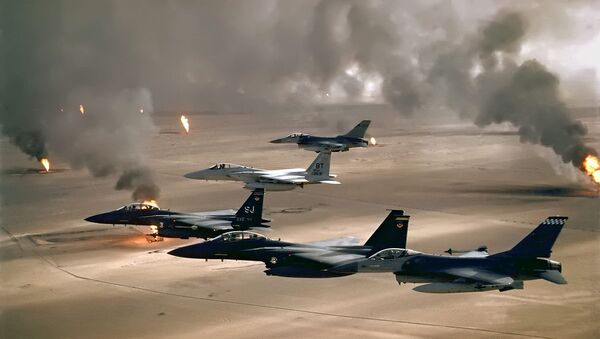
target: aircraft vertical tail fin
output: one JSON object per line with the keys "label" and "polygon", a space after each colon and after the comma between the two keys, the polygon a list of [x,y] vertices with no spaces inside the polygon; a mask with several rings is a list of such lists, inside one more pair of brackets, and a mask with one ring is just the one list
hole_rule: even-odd
{"label": "aircraft vertical tail fin", "polygon": [[307,174],[307,179],[312,181],[329,180],[331,176],[329,175],[330,169],[331,151],[324,151],[319,152],[316,158],[306,170]]}
{"label": "aircraft vertical tail fin", "polygon": [[552,248],[564,225],[568,218],[565,216],[549,216],[537,227],[510,250],[502,253],[502,254],[514,257],[526,257],[524,258],[534,257],[549,258],[552,252]]}
{"label": "aircraft vertical tail fin", "polygon": [[268,227],[261,224],[269,221],[262,219],[263,204],[264,196],[264,188],[255,188],[247,199],[237,212],[236,212],[234,220],[232,222],[232,227],[240,229],[245,229],[253,227]]}
{"label": "aircraft vertical tail fin", "polygon": [[358,124],[350,131],[343,136],[345,136],[357,138],[364,138],[366,132],[371,122],[371,120],[363,120]]}
{"label": "aircraft vertical tail fin", "polygon": [[394,247],[397,248],[406,248],[407,237],[409,221],[410,216],[404,215],[404,211],[400,210],[391,210],[388,216],[366,242],[364,245],[372,247],[374,251],[382,249]]}

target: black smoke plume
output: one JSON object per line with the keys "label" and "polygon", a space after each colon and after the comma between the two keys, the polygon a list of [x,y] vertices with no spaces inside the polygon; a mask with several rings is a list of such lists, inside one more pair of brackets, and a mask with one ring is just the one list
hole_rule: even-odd
{"label": "black smoke plume", "polygon": [[[580,39],[582,17],[569,14],[599,11],[585,2],[495,1],[450,2],[445,0],[401,1],[287,1],[265,0],[241,1],[71,1],[0,1],[0,123],[3,134],[30,156],[55,155],[68,161],[74,168],[87,168],[94,176],[119,175],[129,178],[131,169],[146,168],[143,145],[155,129],[149,114],[152,110],[173,112],[228,111],[273,114],[289,107],[311,108],[336,91],[342,94],[334,100],[357,102],[372,82],[379,83],[378,97],[407,118],[452,113],[481,125],[506,122],[518,128],[522,141],[550,146],[564,161],[577,165],[584,153],[596,153],[582,142],[586,129],[569,115],[559,91],[561,85],[557,73],[535,61],[522,61],[518,53],[527,40],[560,36],[567,40]],[[77,112],[80,103],[87,109],[84,118]],[[132,170],[150,182],[153,178]],[[122,180],[138,184],[142,180]],[[597,24],[590,20],[582,26]]]}

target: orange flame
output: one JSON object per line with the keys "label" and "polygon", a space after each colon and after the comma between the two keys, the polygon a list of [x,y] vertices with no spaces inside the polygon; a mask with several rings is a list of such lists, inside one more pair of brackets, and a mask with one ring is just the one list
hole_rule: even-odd
{"label": "orange flame", "polygon": [[188,133],[189,133],[190,126],[188,118],[184,115],[181,115],[180,119],[181,123],[184,128],[187,134]]}
{"label": "orange flame", "polygon": [[82,115],[85,113],[85,110],[83,105],[81,103],[79,106],[79,110]]}
{"label": "orange flame", "polygon": [[46,158],[42,158],[41,160],[40,158],[40,163],[42,164],[45,169],[46,172],[49,172],[50,170],[50,163],[48,159]]}
{"label": "orange flame", "polygon": [[371,137],[369,141],[369,144],[373,146],[377,145],[377,142],[375,138],[373,137]]}
{"label": "orange flame", "polygon": [[159,207],[156,200],[145,200],[141,203],[153,206],[158,208]]}
{"label": "orange flame", "polygon": [[592,155],[588,155],[585,159],[582,165],[583,169],[589,177],[590,176],[596,183],[600,184],[600,161],[597,157]]}

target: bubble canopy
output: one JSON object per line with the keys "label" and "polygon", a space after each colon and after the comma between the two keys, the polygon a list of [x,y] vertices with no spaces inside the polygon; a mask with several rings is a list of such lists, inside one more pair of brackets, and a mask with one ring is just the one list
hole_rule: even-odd
{"label": "bubble canopy", "polygon": [[225,163],[218,163],[208,168],[211,170],[220,169],[239,168],[245,167],[243,166],[235,164]]}
{"label": "bubble canopy", "polygon": [[159,210],[158,206],[153,205],[144,203],[132,203],[119,208],[118,210],[130,211],[145,210]]}
{"label": "bubble canopy", "polygon": [[267,239],[266,237],[260,234],[254,232],[248,231],[231,231],[233,232],[228,232],[218,236],[209,241],[222,242],[233,242],[252,239],[256,240],[261,239]]}
{"label": "bubble canopy", "polygon": [[421,253],[413,250],[398,248],[389,248],[380,251],[376,253],[369,257],[369,259],[380,259],[378,260],[395,259],[419,254]]}

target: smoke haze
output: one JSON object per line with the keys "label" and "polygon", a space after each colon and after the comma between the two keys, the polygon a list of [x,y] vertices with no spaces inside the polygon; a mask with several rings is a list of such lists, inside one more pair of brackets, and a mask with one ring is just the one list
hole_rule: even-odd
{"label": "smoke haze", "polygon": [[[153,111],[187,112],[205,110],[273,113],[283,107],[307,107],[324,102],[384,101],[405,117],[451,113],[483,126],[507,121],[517,128],[522,141],[548,146],[566,162],[579,166],[584,155],[596,152],[584,144],[585,127],[571,117],[561,96],[560,76],[539,61],[523,59],[524,45],[547,42],[565,45],[565,41],[590,39],[589,24],[594,29],[598,13],[593,2],[483,1],[317,1],[290,2],[285,0],[177,2],[173,1],[10,1],[0,4],[0,48],[1,52],[0,87],[0,124],[4,135],[31,157],[58,156],[75,168],[86,168],[95,176],[121,175],[115,188],[133,190],[135,199],[158,197],[151,169],[144,158],[144,140],[157,132],[151,117]],[[78,112],[80,103],[87,108],[84,116]]]}

